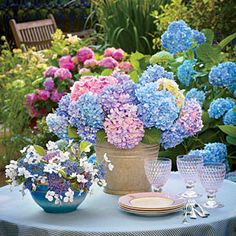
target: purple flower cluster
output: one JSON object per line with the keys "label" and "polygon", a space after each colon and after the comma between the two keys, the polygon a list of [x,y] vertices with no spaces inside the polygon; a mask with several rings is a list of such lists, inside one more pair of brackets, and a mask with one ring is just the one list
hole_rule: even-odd
{"label": "purple flower cluster", "polygon": [[118,148],[122,148],[123,149],[128,148],[130,149],[136,146],[142,139],[144,135],[144,129],[143,124],[139,118],[137,116],[137,107],[134,105],[125,104],[123,105],[110,110],[112,111],[110,113],[107,117],[104,124],[105,131],[107,135],[108,141],[110,143],[114,145]]}
{"label": "purple flower cluster", "polygon": [[59,177],[59,175],[55,173],[51,173],[53,174],[48,174],[48,186],[49,190],[53,191],[57,194],[62,195],[66,192],[67,192],[69,187],[70,187],[70,182],[65,180],[63,177]]}
{"label": "purple flower cluster", "polygon": [[56,111],[57,115],[62,116],[69,117],[68,111],[71,100],[70,99],[70,94],[66,94],[68,95],[63,96],[60,101],[59,101],[57,110]]}

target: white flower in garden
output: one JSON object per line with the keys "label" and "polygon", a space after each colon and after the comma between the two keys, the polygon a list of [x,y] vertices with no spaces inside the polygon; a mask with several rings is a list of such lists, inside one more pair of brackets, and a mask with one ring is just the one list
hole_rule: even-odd
{"label": "white flower in garden", "polygon": [[40,180],[41,184],[45,184],[46,182],[46,177],[39,177],[39,182]]}
{"label": "white flower in garden", "polygon": [[84,158],[80,158],[79,162],[80,160],[80,166],[84,166],[85,164],[86,162],[87,164],[87,157],[82,157]]}
{"label": "white flower in garden", "polygon": [[107,153],[105,153],[104,156],[105,163],[106,162],[110,163],[111,162],[108,158]]}
{"label": "white flower in garden", "polygon": [[100,182],[103,188],[104,187],[107,185],[107,184],[105,180],[106,179],[101,179]]}
{"label": "white flower in garden", "polygon": [[98,172],[98,170],[96,169],[94,169],[89,173],[93,176],[95,176]]}
{"label": "white flower in garden", "polygon": [[74,192],[75,191],[73,191],[69,188],[67,192],[66,191],[65,196],[63,200],[63,201],[67,203],[68,202],[73,202]]}
{"label": "white flower in garden", "polygon": [[11,180],[15,180],[15,179],[17,176],[17,161],[11,160],[9,165],[6,165],[6,170],[5,172],[6,178],[10,178]]}
{"label": "white flower in garden", "polygon": [[51,141],[48,141],[48,143],[46,145],[48,151],[54,151],[58,149],[58,147],[56,143]]}
{"label": "white flower in garden", "polygon": [[73,178],[77,177],[77,173],[75,172],[74,172],[69,176],[72,178]]}
{"label": "white flower in garden", "polygon": [[28,148],[28,146],[25,147],[21,150],[20,151],[22,154],[26,152]]}
{"label": "white flower in garden", "polygon": [[111,172],[113,170],[114,166],[114,164],[113,166],[110,162],[108,165],[108,168]]}
{"label": "white flower in garden", "polygon": [[77,175],[77,182],[80,183],[87,183],[88,181],[89,180],[85,179],[84,175]]}
{"label": "white flower in garden", "polygon": [[85,172],[93,172],[93,170],[94,168],[92,163],[85,162],[83,167],[84,167]]}
{"label": "white flower in garden", "polygon": [[61,151],[59,153],[59,158],[60,162],[66,162],[64,161],[69,160],[70,153],[69,152],[65,152]]}
{"label": "white flower in garden", "polygon": [[48,201],[52,202],[54,198],[55,194],[55,192],[53,191],[48,191],[46,194],[45,198],[49,200]]}
{"label": "white flower in garden", "polygon": [[59,164],[52,162],[50,162],[44,166],[44,172],[50,173],[50,174],[54,172],[54,173],[58,173],[58,171],[62,168],[59,162]]}
{"label": "white flower in garden", "polygon": [[28,170],[27,171],[25,167],[19,167],[18,170],[18,176],[24,176],[26,179],[30,177],[31,175],[31,174]]}

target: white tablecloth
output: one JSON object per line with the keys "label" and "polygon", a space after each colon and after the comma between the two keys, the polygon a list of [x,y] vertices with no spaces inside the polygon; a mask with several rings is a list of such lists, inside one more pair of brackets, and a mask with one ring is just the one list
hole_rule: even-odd
{"label": "white tablecloth", "polygon": [[[225,180],[223,185],[217,195],[217,199],[222,202],[225,206],[224,208],[210,210],[211,214],[208,218],[199,218],[195,220],[189,220],[189,224],[181,224],[183,216],[181,212],[169,215],[158,217],[148,217],[132,215],[121,211],[117,205],[118,196],[109,195],[104,193],[99,188],[95,188],[92,194],[87,197],[77,211],[65,214],[55,214],[45,213],[31,198],[29,192],[23,199],[18,188],[10,192],[8,185],[0,189],[0,236],[10,235],[11,236],[17,235],[28,236],[47,235],[60,236],[65,235],[98,236],[102,235],[121,236],[145,236],[163,235],[192,236],[198,235],[201,236],[216,236],[214,235],[225,236],[236,235],[234,232],[236,227],[236,184],[227,180]],[[178,193],[184,191],[184,185],[182,180],[177,173],[172,173],[167,183],[164,187],[163,191],[173,193]],[[206,197],[204,190],[199,184],[197,190],[203,193],[203,197],[198,200],[203,203]]]}

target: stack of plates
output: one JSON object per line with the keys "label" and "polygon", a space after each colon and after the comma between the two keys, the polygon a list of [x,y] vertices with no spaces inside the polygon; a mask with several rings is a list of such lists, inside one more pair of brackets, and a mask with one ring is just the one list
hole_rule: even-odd
{"label": "stack of plates", "polygon": [[120,209],[121,209],[129,213],[138,214],[136,215],[157,216],[164,215],[176,212],[182,210],[185,204],[185,200],[179,196],[166,193],[148,192],[143,192],[145,193],[140,193],[128,194],[124,196],[120,197],[118,202]]}

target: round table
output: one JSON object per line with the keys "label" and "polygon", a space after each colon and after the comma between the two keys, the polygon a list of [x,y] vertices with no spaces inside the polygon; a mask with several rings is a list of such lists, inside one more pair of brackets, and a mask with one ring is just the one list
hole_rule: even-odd
{"label": "round table", "polygon": [[[102,235],[137,236],[171,235],[185,236],[196,235],[203,236],[214,235],[225,236],[234,235],[236,224],[236,184],[227,180],[225,180],[217,195],[217,199],[226,206],[222,208],[210,210],[211,215],[207,218],[197,218],[196,220],[190,219],[188,224],[182,224],[183,214],[180,212],[164,216],[154,217],[137,216],[123,212],[117,206],[118,196],[109,195],[104,193],[100,188],[95,188],[92,192],[75,212],[63,214],[55,214],[45,213],[32,199],[29,193],[26,196],[22,197],[18,187],[11,192],[8,185],[0,189],[0,236],[7,235],[13,236],[18,235],[26,236],[49,235],[61,236],[64,235],[71,236],[69,235],[98,236]],[[179,193],[185,190],[184,184],[178,173],[172,173],[167,183],[164,187],[163,191],[171,193]],[[204,201],[206,197],[204,189],[197,183],[197,190],[203,193],[203,197],[198,200],[200,203]]]}

